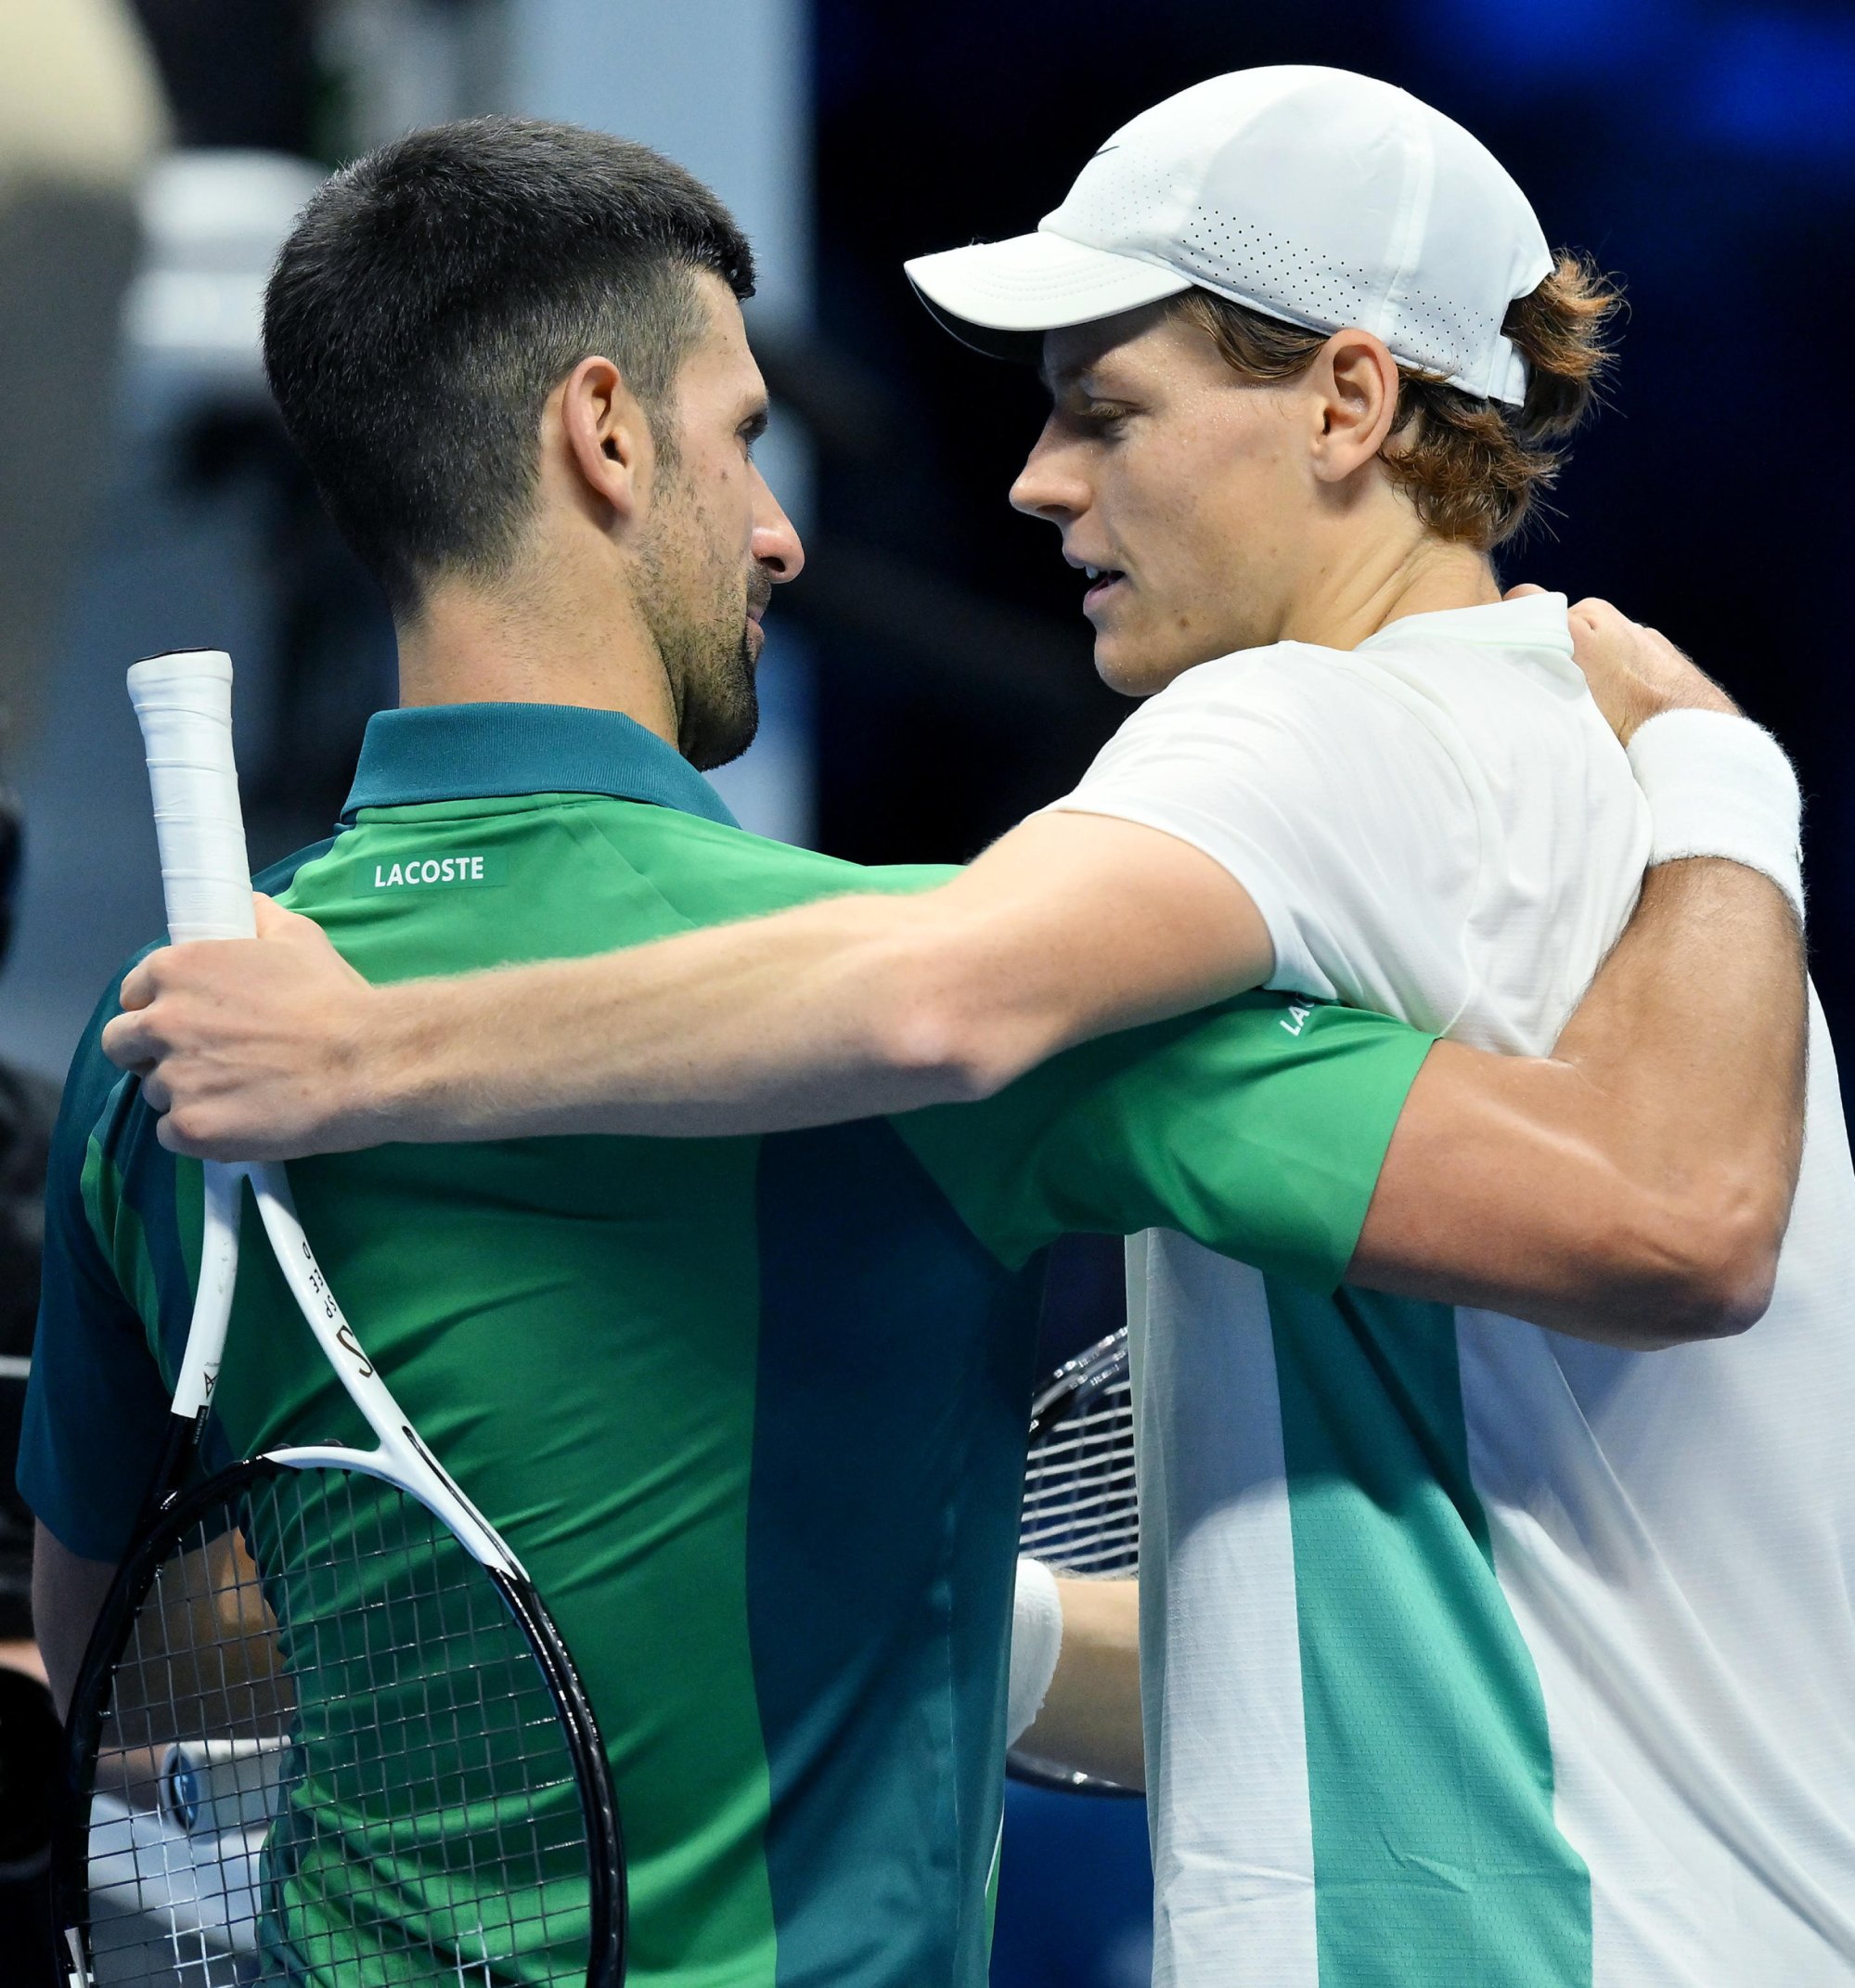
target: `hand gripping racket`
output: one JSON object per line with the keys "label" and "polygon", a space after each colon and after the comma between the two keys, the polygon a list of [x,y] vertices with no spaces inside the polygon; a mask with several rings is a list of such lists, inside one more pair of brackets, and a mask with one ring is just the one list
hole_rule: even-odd
{"label": "hand gripping racket", "polygon": [[[422,1443],[346,1322],[299,1225],[282,1166],[206,1164],[199,1284],[158,1483],[88,1646],[66,1733],[72,1801],[58,1844],[55,1886],[71,1988],[266,1983],[291,1988],[617,1988],[623,1978],[625,1900],[615,1798],[593,1714],[560,1634],[513,1553]],[[170,936],[175,942],[252,935],[251,888],[231,743],[229,659],[213,651],[153,657],[128,671],[153,790]],[[193,1483],[229,1323],[247,1191],[292,1298],[377,1444],[368,1451],[328,1442],[268,1452]]]}
{"label": "hand gripping racket", "polygon": [[[1140,1529],[1135,1474],[1134,1429],[1127,1336],[1125,1326],[1055,1370],[1034,1400],[1021,1522],[1020,1552],[1067,1576],[1128,1580],[1138,1574]],[[1007,1768],[1015,1780],[1070,1792],[1127,1797],[1140,1792],[1013,1749]]]}

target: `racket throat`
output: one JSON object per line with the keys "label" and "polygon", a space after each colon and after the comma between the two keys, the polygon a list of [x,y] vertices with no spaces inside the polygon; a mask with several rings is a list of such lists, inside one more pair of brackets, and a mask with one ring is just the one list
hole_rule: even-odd
{"label": "racket throat", "polygon": [[[449,1516],[463,1541],[484,1566],[500,1570],[525,1582],[529,1578],[509,1545],[436,1457],[432,1453],[408,1421],[401,1420],[399,1434],[406,1448],[424,1464],[458,1509]],[[459,1517],[470,1522],[460,1525]]]}

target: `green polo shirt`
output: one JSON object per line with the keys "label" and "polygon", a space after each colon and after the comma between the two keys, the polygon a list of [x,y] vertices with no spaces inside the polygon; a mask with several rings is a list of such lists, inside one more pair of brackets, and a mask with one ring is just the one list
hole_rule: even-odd
{"label": "green polo shirt", "polygon": [[[985,1976],[987,1879],[999,1828],[1006,1642],[1043,1248],[1062,1233],[1172,1227],[1310,1287],[1333,1287],[1350,1258],[1387,1141],[1428,1039],[1382,1017],[1260,995],[1066,1052],[986,1103],[765,1138],[667,1141],[586,1137],[380,1149],[292,1165],[305,1227],[363,1341],[429,1442],[524,1561],[578,1659],[610,1753],[625,1830],[633,1914],[630,1981],[688,1988],[979,1988]],[[709,785],[664,743],[617,714],[545,706],[479,705],[388,712],[372,720],[342,829],[266,880],[375,982],[605,950],[849,891],[922,889],[949,871],[863,869],[742,833]],[[119,1557],[152,1465],[192,1299],[200,1176],[158,1146],[152,1116],[96,1048],[113,992],[75,1057],[52,1162],[44,1304],[20,1465],[21,1490],[48,1528],[81,1556]],[[248,1246],[215,1410],[225,1453],[363,1432],[262,1255]]]}

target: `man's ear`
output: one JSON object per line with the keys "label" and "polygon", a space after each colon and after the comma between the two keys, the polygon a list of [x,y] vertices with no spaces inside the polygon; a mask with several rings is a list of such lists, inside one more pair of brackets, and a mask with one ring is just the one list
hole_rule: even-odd
{"label": "man's ear", "polygon": [[1397,363],[1382,340],[1361,329],[1346,329],[1333,335],[1316,356],[1308,380],[1316,398],[1315,411],[1320,426],[1313,439],[1315,474],[1324,482],[1342,483],[1376,456],[1395,429],[1400,381]]}
{"label": "man's ear", "polygon": [[654,446],[648,420],[613,362],[600,355],[581,359],[561,388],[560,420],[570,458],[590,497],[616,513],[622,523],[636,517],[647,499],[654,464]]}

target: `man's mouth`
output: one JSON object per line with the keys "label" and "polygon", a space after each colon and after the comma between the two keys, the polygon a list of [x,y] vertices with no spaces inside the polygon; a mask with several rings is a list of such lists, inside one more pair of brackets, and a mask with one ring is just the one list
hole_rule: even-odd
{"label": "man's mouth", "polygon": [[1085,613],[1089,613],[1101,605],[1127,577],[1121,569],[1084,564],[1083,572],[1090,583],[1084,596],[1083,604]]}
{"label": "man's mouth", "polygon": [[771,584],[763,574],[756,573],[750,582],[746,605],[746,618],[742,632],[744,651],[750,664],[757,664],[766,639],[764,617],[770,600]]}
{"label": "man's mouth", "polygon": [[748,619],[757,625],[762,623],[773,592],[773,583],[763,567],[756,565],[750,570],[747,587],[746,610]]}

